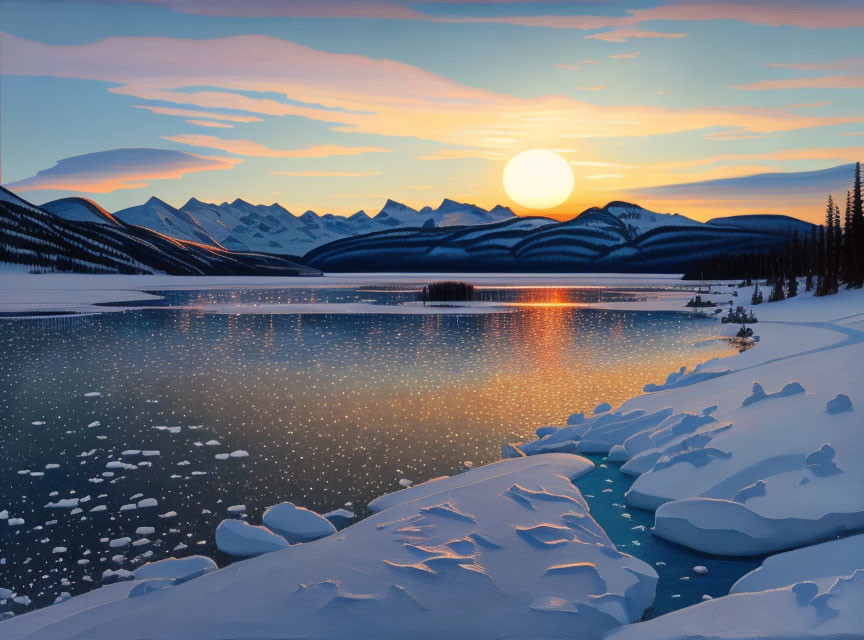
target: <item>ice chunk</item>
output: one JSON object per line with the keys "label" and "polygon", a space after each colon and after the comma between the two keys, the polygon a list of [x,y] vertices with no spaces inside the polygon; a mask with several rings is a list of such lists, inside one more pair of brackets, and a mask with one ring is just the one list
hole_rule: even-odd
{"label": "ice chunk", "polygon": [[282,536],[290,542],[307,542],[324,537],[336,532],[334,525],[324,517],[313,511],[297,506],[290,502],[283,502],[268,508],[263,514],[262,521],[265,526]]}
{"label": "ice chunk", "polygon": [[285,539],[264,527],[251,525],[241,520],[223,520],[216,529],[216,543],[219,550],[229,555],[245,557],[259,555],[288,548],[289,544]]}
{"label": "ice chunk", "polygon": [[179,559],[172,557],[143,565],[133,571],[136,579],[163,578],[171,578],[183,582],[216,570],[218,567],[212,559],[199,555],[194,555]]}

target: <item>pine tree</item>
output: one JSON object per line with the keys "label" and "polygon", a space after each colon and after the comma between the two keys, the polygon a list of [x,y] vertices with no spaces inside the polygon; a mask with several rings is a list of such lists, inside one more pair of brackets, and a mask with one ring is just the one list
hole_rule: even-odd
{"label": "pine tree", "polygon": [[851,228],[852,232],[851,240],[853,247],[854,263],[853,261],[851,284],[857,287],[864,285],[864,204],[862,200],[861,166],[859,161],[855,169],[855,176],[852,194]]}
{"label": "pine tree", "polygon": [[816,268],[817,282],[815,295],[820,296],[825,295],[825,239],[824,226],[819,225],[818,235],[816,243]]}

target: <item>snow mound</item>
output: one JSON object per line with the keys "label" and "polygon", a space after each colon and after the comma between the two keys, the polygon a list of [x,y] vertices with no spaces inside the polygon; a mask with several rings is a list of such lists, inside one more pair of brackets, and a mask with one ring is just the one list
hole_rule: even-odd
{"label": "snow mound", "polygon": [[215,535],[217,548],[228,555],[244,557],[260,555],[288,548],[289,544],[285,539],[264,527],[251,525],[244,521],[231,519],[222,521],[217,527]]}
{"label": "snow mound", "polygon": [[298,507],[288,501],[267,508],[263,515],[262,522],[267,528],[283,537],[291,543],[308,542],[331,535],[336,532],[335,526],[327,519],[315,512],[302,507]]}
{"label": "snow mound", "polygon": [[134,576],[138,580],[158,578],[169,578],[181,582],[187,581],[218,569],[216,563],[210,558],[199,555],[195,555],[179,559],[173,557],[145,564],[133,571]]}
{"label": "snow mound", "polygon": [[[592,469],[591,462],[576,456],[554,454],[503,461],[400,491],[377,500],[377,513],[334,535],[268,555],[244,560],[171,588],[159,588],[133,598],[127,597],[140,581],[114,584],[2,623],[5,640],[65,640],[84,637],[105,640],[182,640],[287,638],[374,638],[384,640],[459,638],[600,638],[616,626],[640,619],[653,600],[657,576],[651,566],[617,551],[589,513],[587,504],[570,480]],[[534,531],[537,538],[547,526],[561,544],[534,546],[519,531]]]}
{"label": "snow mound", "polygon": [[851,575],[855,570],[864,569],[864,533],[863,534],[801,548],[770,556],[764,560],[762,565],[739,579],[731,588],[730,594],[760,591],[781,588],[803,581],[810,580],[818,582],[823,578],[831,579],[835,576]]}
{"label": "snow mound", "polygon": [[821,584],[811,581],[798,582],[790,588],[744,593],[711,599],[645,622],[619,627],[606,636],[604,640],[708,640],[733,638],[740,640],[794,639],[799,640],[816,639],[861,638],[864,627],[864,570],[859,570],[848,576],[835,577]]}

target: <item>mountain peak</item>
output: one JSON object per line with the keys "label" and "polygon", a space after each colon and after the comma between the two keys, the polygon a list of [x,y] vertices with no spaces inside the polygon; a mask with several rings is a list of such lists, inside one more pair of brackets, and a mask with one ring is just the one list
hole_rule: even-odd
{"label": "mountain peak", "polygon": [[402,203],[393,200],[388,198],[388,199],[382,208],[382,211],[386,209],[394,210],[407,211],[415,211],[414,209]]}
{"label": "mountain peak", "polygon": [[155,196],[151,196],[145,203],[146,206],[160,206],[174,208],[167,203],[159,198]]}
{"label": "mountain peak", "polygon": [[187,207],[194,206],[204,205],[207,204],[199,200],[195,197],[190,197],[188,201],[180,208],[182,209]]}

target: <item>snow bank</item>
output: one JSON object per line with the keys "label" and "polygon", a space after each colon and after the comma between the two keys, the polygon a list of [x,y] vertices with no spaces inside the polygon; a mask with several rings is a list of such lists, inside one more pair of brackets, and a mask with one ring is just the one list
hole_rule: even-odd
{"label": "snow bank", "polygon": [[731,587],[730,594],[767,590],[780,588],[808,580],[818,581],[823,578],[850,575],[856,570],[864,568],[864,534],[797,549],[767,557],[760,567],[742,577]]}
{"label": "snow bank", "polygon": [[803,640],[819,638],[827,640],[862,638],[864,632],[864,570],[859,570],[847,577],[836,577],[823,587],[812,581],[799,582],[788,588],[733,595],[709,600],[648,621],[619,628],[607,635],[604,640],[703,640],[725,639],[746,640]]}
{"label": "snow bank", "polygon": [[380,512],[332,536],[233,564],[182,584],[166,586],[129,598],[136,582],[111,585],[2,623],[3,640],[56,640],[87,637],[103,640],[185,640],[229,637],[236,640],[289,637],[411,639],[528,637],[538,639],[573,637],[598,638],[614,627],[639,619],[653,600],[657,575],[647,564],[617,551],[588,512],[587,504],[569,480],[590,470],[592,463],[575,456],[556,454],[504,461],[393,493],[376,501]]}

